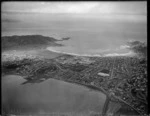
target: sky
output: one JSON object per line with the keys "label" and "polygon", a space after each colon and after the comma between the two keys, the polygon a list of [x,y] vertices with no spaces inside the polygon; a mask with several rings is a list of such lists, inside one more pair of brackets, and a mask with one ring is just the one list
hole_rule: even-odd
{"label": "sky", "polygon": [[2,12],[18,12],[43,13],[78,13],[76,14],[85,13],[89,13],[106,14],[128,14],[143,15],[147,14],[147,3],[146,1],[144,2],[3,2],[2,5]]}

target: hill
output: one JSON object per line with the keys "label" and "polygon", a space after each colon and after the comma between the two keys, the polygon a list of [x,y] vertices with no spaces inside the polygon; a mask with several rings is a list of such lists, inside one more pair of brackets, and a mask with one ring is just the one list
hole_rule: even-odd
{"label": "hill", "polygon": [[2,39],[2,51],[7,50],[11,50],[15,48],[20,48],[18,49],[23,48],[23,49],[26,48],[37,48],[51,46],[62,46],[62,44],[55,43],[59,40],[56,40],[56,39],[52,37],[48,37],[40,35],[25,35],[19,36],[15,35],[13,36],[3,36]]}

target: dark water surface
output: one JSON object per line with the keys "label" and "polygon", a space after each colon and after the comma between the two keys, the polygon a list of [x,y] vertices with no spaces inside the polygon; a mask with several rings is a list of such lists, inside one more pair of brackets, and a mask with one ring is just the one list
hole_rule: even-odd
{"label": "dark water surface", "polygon": [[26,80],[22,78],[22,77],[14,75],[10,75],[2,77],[2,103],[3,109],[4,111],[9,113],[13,112],[32,113],[40,113],[61,112],[96,112],[100,113],[101,112],[104,105],[106,99],[106,95],[100,92],[92,91],[85,87],[61,81],[52,79],[49,79],[41,83],[20,85]]}

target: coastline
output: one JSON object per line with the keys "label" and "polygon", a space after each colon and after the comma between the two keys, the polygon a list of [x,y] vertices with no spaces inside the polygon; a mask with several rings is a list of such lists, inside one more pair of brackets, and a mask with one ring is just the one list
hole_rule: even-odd
{"label": "coastline", "polygon": [[69,83],[74,84],[88,88],[89,88],[95,91],[102,92],[105,96],[106,94],[106,100],[104,104],[102,112],[102,116],[107,113],[105,112],[107,111],[110,99],[109,97],[110,97],[108,93],[102,88],[92,85],[86,84],[81,83],[69,80],[64,80],[55,78],[51,78],[49,79],[54,79],[65,82]]}
{"label": "coastline", "polygon": [[111,97],[113,97],[117,99],[118,100],[120,101],[118,102],[121,102],[127,105],[135,110],[138,114],[142,115],[141,112],[138,111],[133,107],[127,103],[123,100],[119,98],[118,97],[111,94],[110,94],[101,87],[98,87],[93,85],[85,84],[81,83],[68,80],[64,80],[55,78],[51,78],[49,79],[54,79],[66,82],[79,85],[80,86],[82,86],[92,89],[92,90],[101,92],[106,95],[106,101],[104,105],[103,112],[102,110],[102,115],[106,115],[105,114],[107,111],[109,103],[111,100],[110,96]]}
{"label": "coastline", "polygon": [[127,57],[125,56],[129,57],[133,57],[137,55],[135,53],[131,51],[124,53],[115,53],[117,52],[113,53],[115,52],[111,53],[101,54],[103,53],[96,54],[98,53],[92,54],[81,54],[69,52],[60,51],[56,50],[51,47],[47,47],[46,50],[48,50],[52,52],[64,54],[75,56],[86,57]]}

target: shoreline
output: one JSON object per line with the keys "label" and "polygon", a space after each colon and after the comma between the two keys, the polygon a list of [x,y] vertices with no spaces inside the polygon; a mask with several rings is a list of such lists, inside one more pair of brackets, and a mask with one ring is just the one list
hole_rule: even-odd
{"label": "shoreline", "polygon": [[[106,100],[104,104],[103,111],[102,109],[102,114],[105,116],[106,111],[107,113],[109,102],[112,101],[110,97],[114,97],[115,98],[120,102],[121,102],[125,104],[136,111],[138,114],[143,115],[133,107],[129,105],[131,104],[126,103],[125,101],[121,99],[116,96],[110,94],[101,87],[96,87],[98,86],[88,84],[84,84],[79,82],[69,80],[65,80],[56,78],[48,78],[51,79],[61,81],[68,83],[75,84],[79,86],[82,86],[86,88],[91,89],[95,91],[103,93],[105,96],[106,94]],[[15,74],[12,75],[14,75],[22,77],[24,80],[25,78],[23,76]]]}
{"label": "shoreline", "polygon": [[106,95],[106,101],[104,105],[104,107],[102,111],[103,116],[107,111],[110,100],[111,101],[110,97],[114,97],[115,98],[120,102],[124,103],[125,104],[136,111],[138,114],[143,115],[133,107],[131,106],[123,100],[119,98],[116,96],[108,94],[102,87],[98,87],[93,85],[85,84],[77,82],[76,82],[65,80],[54,78],[49,78],[51,79],[55,79],[61,81],[70,83],[80,85],[78,86],[83,86],[87,88],[89,88],[95,91],[101,92]]}
{"label": "shoreline", "polygon": [[135,53],[134,53],[130,51],[129,52],[120,54],[121,53],[107,53],[102,55],[100,54],[80,54],[74,53],[70,52],[72,53],[68,52],[65,52],[52,49],[52,47],[47,47],[46,50],[48,50],[52,52],[63,54],[76,56],[83,57],[132,57],[136,56]]}

